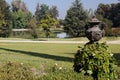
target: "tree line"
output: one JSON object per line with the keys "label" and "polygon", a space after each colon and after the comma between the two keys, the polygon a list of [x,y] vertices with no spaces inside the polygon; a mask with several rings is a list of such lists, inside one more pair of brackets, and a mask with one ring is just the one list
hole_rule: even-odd
{"label": "tree line", "polygon": [[99,19],[102,21],[104,21],[107,25],[106,30],[108,35],[109,34],[111,33],[111,28],[114,27],[120,27],[120,19],[119,21],[120,15],[120,3],[113,4],[107,5],[109,4],[99,4],[96,11],[92,13],[92,11],[90,10],[85,10],[82,5],[81,0],[77,0],[73,1],[73,3],[71,7],[67,10],[67,15],[66,13],[65,19],[61,20],[58,19],[59,13],[57,6],[55,6],[49,7],[48,5],[44,4],[36,4],[36,10],[34,14],[31,13],[24,2],[21,0],[13,0],[10,5],[4,0],[0,0],[0,37],[8,37],[11,35],[12,29],[29,29],[29,34],[34,38],[38,38],[39,36],[39,34],[43,34],[47,37],[51,36],[52,30],[56,28],[56,26],[62,25],[64,26],[63,30],[68,34],[71,36],[69,37],[75,37],[84,36],[84,27],[87,23],[87,21],[92,17],[90,16],[94,15]]}
{"label": "tree line", "polygon": [[[120,28],[120,3],[114,3],[110,4],[99,4],[95,13],[96,13],[96,14],[99,19],[107,24],[106,29],[105,27],[106,33],[107,35],[111,35],[111,29],[114,28]],[[120,33],[116,33],[116,35],[119,34],[120,36]],[[117,32],[117,29],[116,30]]]}
{"label": "tree line", "polygon": [[42,4],[40,5],[39,3],[37,4],[35,14],[32,14],[28,9],[26,5],[23,1],[19,0],[13,0],[10,5],[4,0],[0,0],[0,6],[1,4],[0,9],[0,37],[9,37],[12,29],[29,29],[29,31],[32,36],[32,37],[37,38],[38,38],[38,35],[40,31],[45,33],[46,36],[49,36],[51,32],[50,29],[51,28],[55,27],[58,23],[57,17],[59,16],[58,11],[56,6],[52,6],[50,9],[46,4]]}
{"label": "tree line", "polygon": [[70,35],[72,36],[70,37],[77,37],[86,35],[84,33],[84,28],[88,21],[90,20],[92,16],[95,16],[101,21],[103,22],[99,25],[101,26],[105,26],[106,37],[107,36],[112,36],[112,28],[120,28],[120,3],[106,4],[104,4],[100,3],[95,11],[91,10],[93,9],[85,10],[83,7],[81,2],[80,1],[82,0],[75,0],[70,8],[67,12],[67,14],[64,20],[64,30]]}

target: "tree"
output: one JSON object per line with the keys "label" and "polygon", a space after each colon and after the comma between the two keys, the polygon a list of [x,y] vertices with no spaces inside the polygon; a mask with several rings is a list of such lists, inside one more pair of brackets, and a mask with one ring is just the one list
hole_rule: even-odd
{"label": "tree", "polygon": [[15,28],[19,29],[23,28],[27,28],[28,26],[29,21],[32,19],[32,15],[30,11],[28,11],[28,10],[25,3],[20,0],[13,0],[12,3],[12,27]]}
{"label": "tree", "polygon": [[49,6],[48,6],[45,4],[41,4],[40,9],[40,20],[46,16],[46,14],[49,14]]}
{"label": "tree", "polygon": [[11,30],[10,26],[11,20],[10,9],[8,8],[10,8],[6,1],[4,0],[0,0],[0,36],[3,37],[8,37],[10,34]]}
{"label": "tree", "polygon": [[41,27],[44,31],[47,38],[48,36],[49,38],[51,31],[50,29],[55,27],[58,23],[58,21],[56,19],[52,18],[50,14],[47,14],[44,16],[45,17],[41,19],[40,24],[40,29]]}
{"label": "tree", "polygon": [[29,21],[28,25],[30,29],[30,33],[33,37],[34,38],[38,38],[38,30],[39,30],[37,25],[36,24],[37,22],[35,18],[34,17]]}
{"label": "tree", "polygon": [[64,29],[66,33],[67,33],[72,37],[78,37],[83,35],[84,26],[85,26],[87,18],[88,18],[87,13],[88,12],[84,10],[82,6],[82,3],[80,3],[80,0],[75,0],[72,6],[71,7],[67,12],[67,16],[65,17],[64,24]]}
{"label": "tree", "polygon": [[0,37],[4,36],[3,35],[2,32],[3,34],[3,24],[5,24],[4,17],[4,16],[1,11],[0,9]]}
{"label": "tree", "polygon": [[35,18],[34,17],[31,12],[27,12],[25,15],[26,22],[29,23],[31,19]]}
{"label": "tree", "polygon": [[111,17],[110,16],[110,5],[106,4],[106,5],[101,3],[100,5],[99,3],[96,13],[98,13],[104,17],[107,18]]}
{"label": "tree", "polygon": [[3,26],[1,25],[5,23],[4,19],[4,15],[2,13],[0,9],[0,26]]}
{"label": "tree", "polygon": [[40,21],[45,15],[50,13],[49,8],[50,7],[45,4],[41,4],[40,6],[39,2],[36,7],[35,16],[35,17],[37,21],[37,25],[41,24],[40,23]]}
{"label": "tree", "polygon": [[107,19],[111,20],[113,24],[112,28],[113,27],[119,27],[120,25],[120,19],[119,21],[120,17],[120,3],[114,3],[109,5],[107,4],[99,4],[97,9],[96,12],[98,14]]}
{"label": "tree", "polygon": [[38,3],[36,7],[35,16],[35,17],[38,25],[40,22],[40,15],[41,17],[40,12],[40,4]]}
{"label": "tree", "polygon": [[106,18],[102,18],[104,17],[98,14],[96,14],[96,17],[101,21],[103,22],[100,24],[101,28],[103,25],[105,28],[104,27],[105,31],[105,35],[108,36],[112,35],[111,34],[111,29],[112,27],[111,26],[113,25],[111,20],[110,20]]}
{"label": "tree", "polygon": [[50,13],[53,18],[57,19],[57,18],[59,15],[59,13],[56,6],[52,6],[50,9]]}
{"label": "tree", "polygon": [[25,3],[20,0],[13,0],[12,3],[12,11],[14,12],[18,12],[16,11],[22,10],[24,12],[28,12],[28,10]]}
{"label": "tree", "polygon": [[26,28],[26,14],[22,11],[20,10],[16,12],[12,12],[12,20],[13,28],[19,29],[24,28]]}
{"label": "tree", "polygon": [[117,4],[111,4],[111,12],[110,10],[111,14],[111,15],[109,19],[113,22],[113,27],[120,27],[120,3],[115,3]]}

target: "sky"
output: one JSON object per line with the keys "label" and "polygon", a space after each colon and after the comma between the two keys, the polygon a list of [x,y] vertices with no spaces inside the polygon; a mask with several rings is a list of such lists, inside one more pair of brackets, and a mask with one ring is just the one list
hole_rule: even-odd
{"label": "sky", "polygon": [[[48,5],[50,7],[54,5],[55,7],[56,5],[59,12],[59,19],[64,19],[66,15],[67,10],[71,7],[73,2],[75,1],[73,0],[21,0],[25,2],[29,10],[34,14],[34,13],[36,9],[37,3],[44,4]],[[84,9],[88,9],[89,11],[90,8],[94,10],[97,8],[98,4],[102,3],[105,4],[117,3],[120,2],[120,0],[81,0],[82,5]],[[11,1],[13,0],[6,0],[10,5],[11,3]]]}

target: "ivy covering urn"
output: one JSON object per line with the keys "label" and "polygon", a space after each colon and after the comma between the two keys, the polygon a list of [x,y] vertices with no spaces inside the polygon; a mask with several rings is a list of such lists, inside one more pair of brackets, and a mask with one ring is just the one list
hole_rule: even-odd
{"label": "ivy covering urn", "polygon": [[115,73],[115,69],[116,65],[115,64],[115,60],[113,56],[113,55],[109,49],[108,45],[105,43],[99,43],[99,40],[105,35],[104,26],[100,26],[101,21],[100,21],[95,17],[93,17],[91,21],[89,21],[87,25],[85,27],[85,32],[86,36],[89,40],[90,41],[83,46],[84,47],[79,47],[79,49],[75,55],[74,62],[74,66],[73,64],[74,70],[75,71],[79,73],[83,73],[83,74],[88,76],[92,76],[94,80],[113,80],[117,77]]}

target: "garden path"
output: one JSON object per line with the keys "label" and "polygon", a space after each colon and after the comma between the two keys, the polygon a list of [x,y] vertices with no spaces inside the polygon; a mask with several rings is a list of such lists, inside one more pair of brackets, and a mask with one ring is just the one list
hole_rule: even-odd
{"label": "garden path", "polygon": [[[39,41],[27,40],[0,40],[0,42],[19,42],[32,43],[84,43],[84,44],[88,42],[89,41]],[[120,40],[116,40],[112,41],[106,41],[106,43],[111,44],[120,44]]]}

